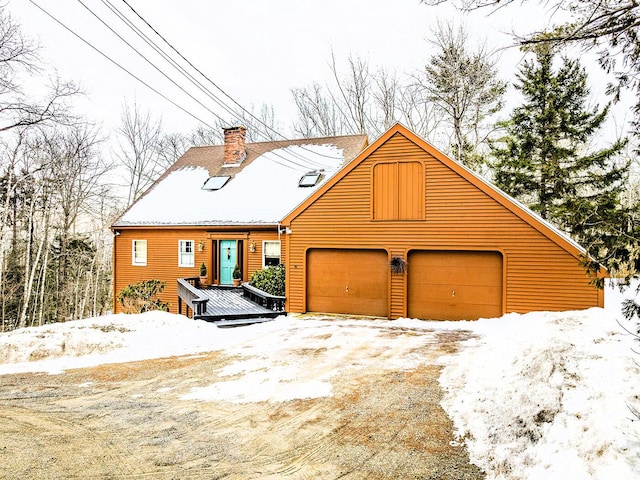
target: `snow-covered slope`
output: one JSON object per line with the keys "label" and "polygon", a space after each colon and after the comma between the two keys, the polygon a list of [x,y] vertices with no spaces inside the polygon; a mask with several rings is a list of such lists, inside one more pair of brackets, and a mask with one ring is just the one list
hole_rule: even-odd
{"label": "snow-covered slope", "polygon": [[[607,291],[607,308],[573,312],[544,312],[467,322],[432,322],[404,319],[391,322],[338,319],[281,318],[273,322],[234,329],[218,329],[214,325],[171,314],[154,312],[141,315],[116,315],[21,330],[0,334],[0,374],[34,371],[60,373],[67,369],[109,363],[220,351],[239,357],[229,368],[234,381],[193,391],[183,399],[214,400],[221,396],[230,401],[275,401],[331,395],[331,376],[348,362],[350,369],[382,364],[394,369],[411,369],[432,359],[418,354],[421,346],[435,341],[438,330],[470,330],[476,335],[461,345],[459,352],[441,357],[444,408],[454,421],[459,443],[467,444],[472,461],[485,470],[489,479],[640,479],[640,421],[635,421],[626,405],[640,407],[639,356],[632,351],[634,340],[620,325],[620,295]],[[330,356],[310,357],[299,365],[283,366],[279,361],[281,349],[310,349],[318,338],[334,338]],[[387,333],[390,325],[410,329],[418,334],[391,338]],[[341,341],[348,334],[349,342]]]}

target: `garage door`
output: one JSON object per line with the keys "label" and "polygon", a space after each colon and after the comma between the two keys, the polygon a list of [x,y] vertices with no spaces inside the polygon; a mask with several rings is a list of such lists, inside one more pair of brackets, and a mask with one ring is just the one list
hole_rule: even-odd
{"label": "garage door", "polygon": [[409,254],[408,263],[408,315],[413,318],[445,320],[477,319],[483,317],[496,317],[502,315],[502,280],[503,274],[502,255],[497,252],[442,251],[414,251]]}
{"label": "garage door", "polygon": [[380,250],[316,249],[312,249],[307,252],[306,310],[310,312],[320,312],[378,316],[388,317],[388,282],[389,270],[387,252]]}

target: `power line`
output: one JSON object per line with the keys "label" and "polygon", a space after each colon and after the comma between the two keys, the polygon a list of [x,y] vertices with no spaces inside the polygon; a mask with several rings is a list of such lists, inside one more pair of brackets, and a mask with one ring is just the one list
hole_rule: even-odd
{"label": "power line", "polygon": [[122,70],[161,97],[199,122],[212,129],[214,128],[206,122],[176,103],[154,88],[103,52],[86,40],[55,17],[48,11],[42,7],[33,0],[29,0],[32,4],[65,29],[99,54]]}
{"label": "power line", "polygon": [[[124,67],[85,39],[61,21],[54,16],[48,11],[39,5],[34,0],[30,0],[31,3],[66,30],[102,56],[155,93],[202,124],[214,131],[214,127],[179,105],[175,102]],[[299,165],[292,161],[287,159],[276,153],[275,155],[281,158],[284,162],[296,164],[303,169],[299,171],[305,171],[309,169],[309,166]],[[273,159],[271,160],[287,168],[296,169],[296,168]],[[256,153],[253,149],[247,149],[255,153]]]}
{"label": "power line", "polygon": [[[134,24],[108,0],[101,1],[128,27],[141,38],[157,53],[189,81],[235,118],[242,119],[236,112],[178,63]],[[284,138],[284,136],[262,122],[245,109],[191,63],[139,14],[127,4],[132,11],[159,37],[190,66],[240,108],[269,129]],[[280,157],[285,161],[304,168],[312,168],[325,167],[322,163],[314,161],[295,152],[291,152],[293,157],[297,159],[304,164]],[[127,45],[132,49],[148,63],[152,65],[156,70],[161,71],[158,67],[136,49],[79,0],[77,0]],[[196,100],[201,105],[224,123],[222,118]],[[312,152],[319,156],[335,159],[340,158],[338,157]],[[186,91],[174,81],[170,79],[171,82],[183,91]],[[311,151],[304,147],[300,147],[304,150]],[[185,92],[189,96],[195,100],[193,96]],[[164,76],[168,78],[165,73],[161,72]]]}
{"label": "power line", "polygon": [[[108,0],[102,0],[102,3],[108,7],[124,24],[135,32],[150,47],[184,76],[223,109],[233,116],[237,116],[235,112],[219,99],[191,74],[183,67],[166,53],[125,15],[121,12]],[[223,121],[220,117],[216,115],[219,120]]]}
{"label": "power line", "polygon": [[79,3],[88,11],[101,23],[137,54],[147,63],[178,88],[198,104],[210,113],[215,117],[222,121],[223,119],[216,113],[202,103],[171,78],[130,43],[125,39],[93,11],[81,0],[75,0]]}
{"label": "power line", "polygon": [[[136,80],[173,105],[212,130],[215,128],[175,102],[140,78],[77,33],[33,0],[29,1],[62,27],[95,51]],[[172,83],[191,98],[199,105],[207,110],[219,120],[224,123],[223,119],[217,114],[199,101],[147,59],[141,53],[101,19],[88,7],[81,0],[77,1],[123,42]],[[306,158],[294,152],[289,152],[307,165],[301,164],[272,151],[274,156],[280,158],[282,162],[272,158],[274,162],[282,166],[297,170],[299,166],[304,172],[314,168],[312,164],[323,167],[327,165]],[[164,58],[187,77],[191,78],[192,84],[196,80],[156,45],[154,49]],[[234,116],[238,115],[210,92],[213,100]],[[325,155],[318,152],[313,152],[317,155],[336,159],[340,157]],[[247,150],[258,153],[253,149],[247,146]],[[139,36],[145,35],[140,31]],[[130,24],[128,28],[134,28]],[[149,41],[155,45],[153,41]]]}
{"label": "power line", "polygon": [[122,0],[123,3],[144,23],[168,46],[192,68],[204,78],[234,104],[253,119],[257,121],[269,130],[284,139],[286,139],[286,137],[262,121],[247,110],[200,70],[181,53],[162,35],[144,18],[129,4],[127,0]]}
{"label": "power line", "polygon": [[[131,29],[164,59],[190,81],[233,116],[237,116],[235,112],[199,82],[152,41],[113,6],[110,2],[103,0],[103,3],[114,13]],[[132,45],[80,0],[76,0],[117,37],[157,71],[173,84],[197,103],[208,111],[222,122],[225,122],[220,116],[197,99],[176,82]],[[321,163],[315,162],[293,152],[293,156],[307,165],[299,163],[276,154],[275,155],[279,157],[284,161],[306,169],[322,166]]]}
{"label": "power line", "polygon": [[[137,10],[130,5],[127,0],[122,0],[123,3],[145,24],[172,50],[192,68],[219,91],[242,111],[262,125],[269,131],[286,140],[285,136],[261,120],[246,109],[204,73],[189,60],[179,51],[161,34],[143,17],[139,14]],[[329,158],[338,158],[336,157],[321,154],[321,156],[325,156]]]}

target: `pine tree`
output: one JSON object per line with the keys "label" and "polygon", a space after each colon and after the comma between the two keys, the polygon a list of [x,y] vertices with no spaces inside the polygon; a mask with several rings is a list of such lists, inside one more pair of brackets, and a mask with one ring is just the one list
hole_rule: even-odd
{"label": "pine tree", "polygon": [[525,62],[518,76],[516,87],[524,96],[524,103],[515,109],[510,119],[504,125],[507,134],[492,145],[494,177],[496,185],[522,202],[548,220],[566,231],[587,249],[590,255],[610,267],[618,267],[628,249],[628,235],[633,227],[633,209],[622,204],[630,163],[619,159],[627,141],[619,138],[609,147],[593,151],[588,150],[589,143],[595,136],[607,118],[609,106],[588,108],[587,103],[589,93],[586,71],[578,61],[563,57],[561,66],[555,71],[553,63],[554,55],[549,47],[542,45],[535,49],[536,59]]}

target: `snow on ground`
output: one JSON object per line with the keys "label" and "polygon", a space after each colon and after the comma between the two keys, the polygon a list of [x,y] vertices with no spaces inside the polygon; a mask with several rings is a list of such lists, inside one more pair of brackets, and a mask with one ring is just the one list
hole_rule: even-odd
{"label": "snow on ground", "polygon": [[636,421],[626,405],[640,406],[639,367],[633,362],[632,339],[616,322],[616,312],[596,308],[585,311],[520,315],[510,314],[499,319],[483,320],[467,326],[480,337],[469,341],[453,359],[449,359],[440,379],[446,393],[442,405],[453,420],[460,443],[466,443],[473,463],[490,473],[487,478],[540,480],[554,478],[573,479],[640,478],[640,421]]}
{"label": "snow on ground", "polygon": [[[67,369],[177,355],[192,355],[219,350],[233,359],[209,387],[194,388],[183,400],[214,401],[220,399],[237,402],[278,401],[331,395],[331,377],[344,368],[363,369],[375,366],[391,369],[410,369],[433,359],[415,352],[437,340],[437,331],[458,329],[474,331],[475,337],[463,343],[459,352],[439,358],[443,371],[440,379],[445,393],[442,405],[454,421],[458,442],[467,444],[471,460],[487,472],[487,479],[565,479],[640,478],[640,421],[634,422],[627,405],[640,407],[637,355],[631,349],[639,347],[620,325],[620,295],[608,290],[607,308],[570,312],[542,312],[469,322],[430,322],[402,319],[391,322],[334,318],[329,320],[289,317],[258,325],[227,329],[165,313],[154,312],[141,315],[116,315],[27,329],[0,334],[0,374],[27,372],[63,373]],[[296,362],[281,362],[283,352],[297,352]],[[313,355],[319,339],[331,355]],[[390,330],[413,333],[391,335]]]}

